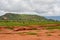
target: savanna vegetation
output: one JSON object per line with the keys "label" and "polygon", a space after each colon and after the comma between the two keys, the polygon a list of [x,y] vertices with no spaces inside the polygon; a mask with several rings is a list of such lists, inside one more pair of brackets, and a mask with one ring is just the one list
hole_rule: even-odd
{"label": "savanna vegetation", "polygon": [[[34,15],[22,14],[17,14],[9,13],[4,14],[6,15],[0,16],[0,26],[26,26],[35,25],[46,26],[48,30],[49,29],[53,29],[53,26],[47,24],[56,24],[60,25],[60,21],[49,19],[46,18],[42,16]],[[58,28],[60,29],[60,26],[57,27]],[[49,27],[49,28],[48,29],[48,27]],[[55,28],[56,28],[56,27],[55,27]]]}

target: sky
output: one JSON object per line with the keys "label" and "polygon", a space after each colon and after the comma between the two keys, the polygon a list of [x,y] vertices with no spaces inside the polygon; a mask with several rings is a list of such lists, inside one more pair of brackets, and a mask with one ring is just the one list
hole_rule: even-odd
{"label": "sky", "polygon": [[24,14],[35,14],[43,16],[60,16],[60,0],[0,0],[0,15],[4,15],[4,14],[9,12],[13,13]]}

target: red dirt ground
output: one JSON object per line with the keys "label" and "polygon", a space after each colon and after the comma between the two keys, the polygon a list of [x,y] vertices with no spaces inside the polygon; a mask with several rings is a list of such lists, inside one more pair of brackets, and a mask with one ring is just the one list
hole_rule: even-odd
{"label": "red dirt ground", "polygon": [[[48,30],[44,29],[43,25],[42,27],[40,26],[36,27],[38,26],[34,25],[36,26],[32,25],[35,27],[30,26],[32,27],[26,27],[20,28],[22,27],[16,27],[12,30],[13,29],[9,29],[1,27],[0,28],[0,40],[60,40],[60,30],[56,29],[52,30]],[[26,33],[29,32],[38,33],[34,35],[28,34]],[[38,30],[28,30],[32,28],[41,28]],[[56,26],[54,23],[53,26],[55,25]],[[50,26],[52,25],[51,23]],[[17,30],[19,31],[14,31]],[[47,26],[48,26],[48,25],[47,24]],[[58,26],[59,26],[59,25],[58,24]],[[26,30],[23,30],[24,29]]]}
{"label": "red dirt ground", "polygon": [[[17,33],[11,30],[11,32],[10,30],[11,34],[8,34],[2,32],[1,34],[0,32],[0,40],[60,40],[60,30],[54,29],[56,30],[30,30],[18,31],[19,32],[36,32],[38,34],[34,35],[23,34],[13,34],[15,33]],[[50,36],[47,34],[52,34]],[[6,31],[7,32],[9,31],[5,30],[4,32]],[[13,33],[12,35],[12,31]]]}

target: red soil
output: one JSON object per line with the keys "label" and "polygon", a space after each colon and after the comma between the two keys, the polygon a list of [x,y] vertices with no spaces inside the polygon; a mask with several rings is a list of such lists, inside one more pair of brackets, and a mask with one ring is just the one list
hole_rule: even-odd
{"label": "red soil", "polygon": [[[19,27],[15,26],[17,27],[13,27],[13,31],[12,29],[9,29],[5,27],[0,27],[0,40],[60,40],[60,30],[54,29],[56,30],[45,30],[43,26],[34,25],[36,26],[32,25],[28,27],[27,26]],[[36,33],[38,34],[34,35],[24,34],[25,33],[27,32],[31,32]],[[57,25],[53,24],[49,24],[45,26],[60,26],[56,24]],[[30,29],[35,28],[40,29],[38,30],[32,30]],[[18,33],[22,33],[22,34],[18,34]]]}
{"label": "red soil", "polygon": [[[26,30],[24,31],[18,31],[21,32],[37,32],[37,34],[36,35],[32,35],[22,34],[2,34],[4,33],[0,34],[0,40],[60,40],[60,30]],[[50,34],[51,34],[51,36],[47,35]]]}

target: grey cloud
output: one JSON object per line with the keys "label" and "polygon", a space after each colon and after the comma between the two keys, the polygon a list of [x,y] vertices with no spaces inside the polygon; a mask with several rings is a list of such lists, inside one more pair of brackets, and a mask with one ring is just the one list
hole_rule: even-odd
{"label": "grey cloud", "polygon": [[[10,0],[8,0],[6,5],[4,2],[3,5],[1,1],[0,10],[2,10],[12,12],[26,12],[27,10],[27,12],[32,10],[29,8],[29,4],[25,3],[27,2],[21,1],[20,1],[16,3]],[[25,6],[24,7],[24,5],[25,5]]]}
{"label": "grey cloud", "polygon": [[[18,12],[16,13],[21,12],[34,12],[38,14],[41,14],[46,16],[47,13],[47,15],[52,14],[53,16],[54,13],[60,12],[60,11],[56,11],[59,10],[55,7],[58,6],[56,7],[60,8],[59,3],[60,1],[58,0],[0,0],[0,10],[5,12],[2,13],[7,12]],[[56,9],[58,10],[55,10]],[[60,15],[59,13],[58,14]]]}

